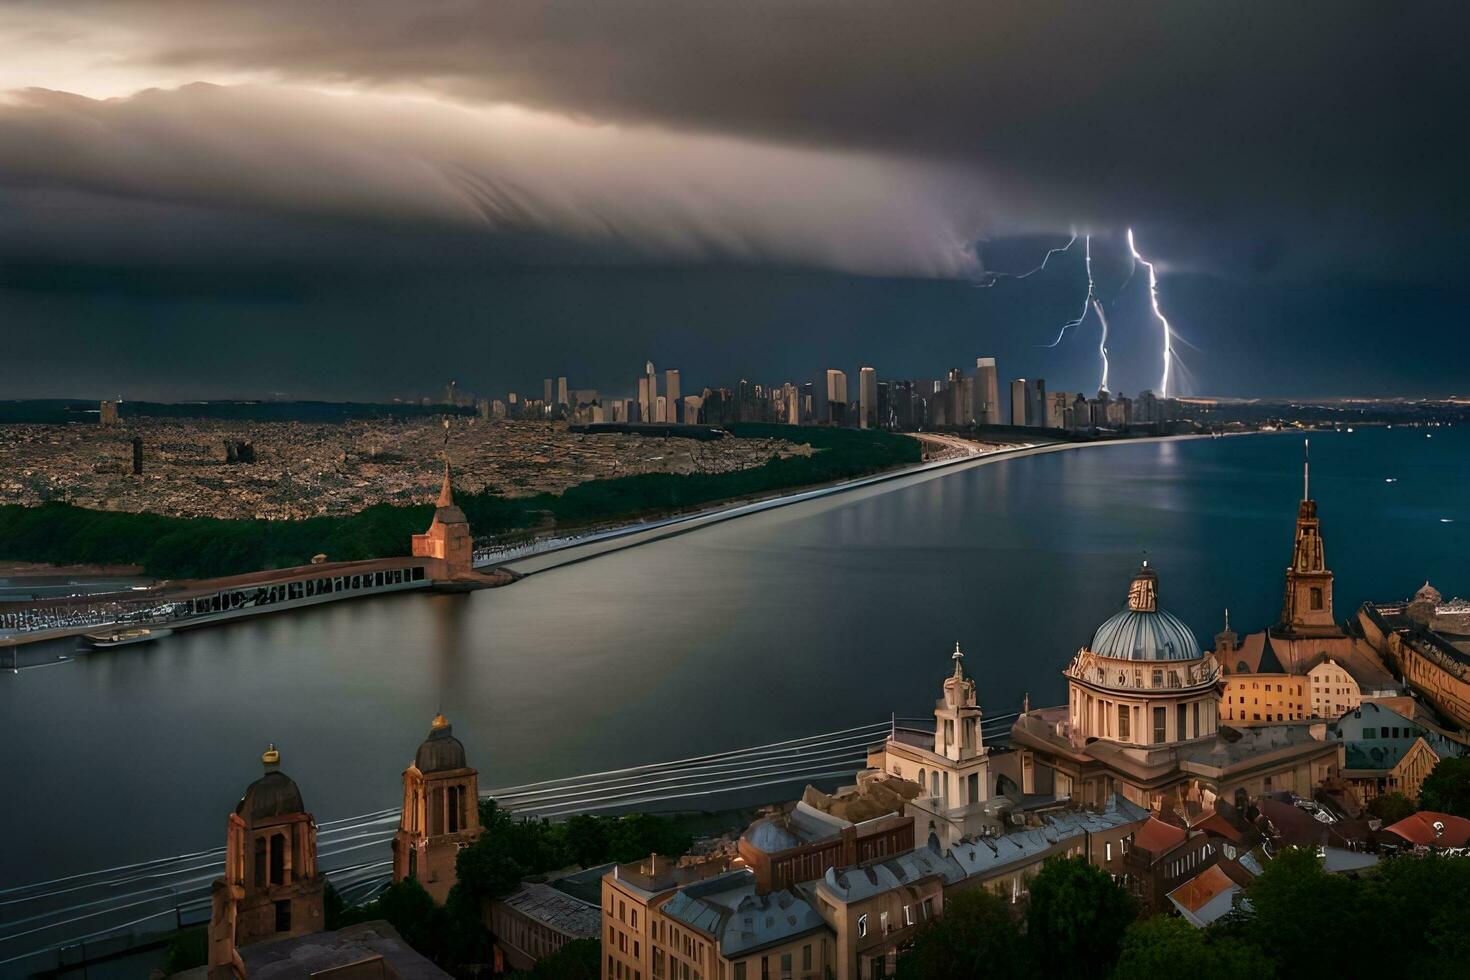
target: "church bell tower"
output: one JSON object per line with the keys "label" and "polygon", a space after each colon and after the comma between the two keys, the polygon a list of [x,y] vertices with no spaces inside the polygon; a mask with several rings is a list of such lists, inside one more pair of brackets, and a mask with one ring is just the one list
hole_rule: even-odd
{"label": "church bell tower", "polygon": [[1309,460],[1304,459],[1303,482],[1303,497],[1299,504],[1292,561],[1287,569],[1281,622],[1278,632],[1286,636],[1331,636],[1340,634],[1333,612],[1332,596],[1333,574],[1326,566],[1316,503],[1310,496],[1309,479]]}

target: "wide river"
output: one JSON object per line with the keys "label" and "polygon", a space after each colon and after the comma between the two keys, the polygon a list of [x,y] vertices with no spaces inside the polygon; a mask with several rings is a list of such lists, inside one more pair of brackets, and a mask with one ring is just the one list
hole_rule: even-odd
{"label": "wide river", "polygon": [[[1267,436],[1091,447],[908,478],[743,518],[543,573],[509,587],[460,596],[408,595],[346,603],[180,634],[151,645],[82,656],[67,664],[0,675],[1,886],[222,845],[227,813],[259,770],[259,752],[273,740],[319,821],[397,805],[402,771],[439,708],[449,715],[486,787],[696,755],[929,712],[958,640],[988,712],[1015,711],[1027,691],[1036,705],[1064,698],[1059,669],[1117,607],[1144,551],[1161,576],[1161,600],[1209,643],[1228,605],[1237,632],[1260,629],[1277,615],[1301,482],[1301,438]],[[1405,597],[1428,578],[1448,594],[1470,590],[1470,428],[1398,429],[1314,435],[1312,476],[1341,619],[1363,600]]]}

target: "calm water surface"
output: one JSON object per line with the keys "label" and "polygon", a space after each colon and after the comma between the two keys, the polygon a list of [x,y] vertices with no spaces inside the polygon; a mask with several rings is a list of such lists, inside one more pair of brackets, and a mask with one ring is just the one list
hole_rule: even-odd
{"label": "calm water surface", "polygon": [[[406,595],[338,605],[181,634],[155,644],[82,657],[67,665],[0,675],[2,885],[221,845],[227,813],[259,770],[259,752],[272,739],[319,821],[395,805],[401,773],[440,707],[450,716],[488,787],[733,748],[929,711],[958,639],[987,710],[1014,711],[1027,691],[1037,705],[1063,700],[1059,670],[1098,623],[1118,608],[1144,548],[1161,575],[1161,600],[1208,642],[1228,605],[1237,631],[1261,628],[1277,613],[1300,484],[1300,438],[1262,436],[1082,449],[974,468],[779,509],[534,576],[511,587],[463,596]],[[1382,429],[1313,436],[1313,481],[1342,618],[1364,599],[1404,597],[1429,577],[1447,594],[1470,592],[1470,429]]]}

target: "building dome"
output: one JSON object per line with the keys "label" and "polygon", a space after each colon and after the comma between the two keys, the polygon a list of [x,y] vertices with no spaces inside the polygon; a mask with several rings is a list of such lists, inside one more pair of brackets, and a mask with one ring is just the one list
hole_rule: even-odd
{"label": "building dome", "polygon": [[1411,601],[1416,602],[1426,602],[1437,606],[1442,603],[1443,599],[1442,594],[1427,581],[1426,581],[1422,587],[1416,592]]}
{"label": "building dome", "polygon": [[305,812],[305,807],[299,789],[293,780],[278,769],[280,755],[272,743],[262,756],[265,774],[250,785],[236,808],[236,813],[250,823],[259,820]]}
{"label": "building dome", "polygon": [[460,741],[452,735],[452,727],[444,715],[438,714],[433,720],[428,738],[419,746],[415,758],[415,767],[422,773],[427,774],[435,772],[467,768],[464,746]]}
{"label": "building dome", "polygon": [[1130,585],[1127,607],[1105,621],[1095,633],[1089,649],[1099,656],[1117,659],[1144,661],[1184,661],[1198,659],[1202,656],[1199,645],[1191,630],[1173,614],[1159,608],[1157,603],[1158,583],[1157,574],[1145,563]]}

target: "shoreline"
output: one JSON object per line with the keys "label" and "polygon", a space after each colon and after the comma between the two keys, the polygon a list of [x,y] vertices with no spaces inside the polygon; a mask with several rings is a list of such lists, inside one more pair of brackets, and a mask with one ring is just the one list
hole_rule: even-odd
{"label": "shoreline", "polygon": [[828,485],[809,488],[750,502],[727,502],[708,510],[611,529],[534,553],[475,566],[505,570],[515,577],[508,585],[525,577],[586,561],[599,556],[666,539],[745,516],[906,478],[927,479],[966,468],[1048,453],[1088,448],[1229,437],[1260,434],[1253,432],[1221,434],[1199,433],[1079,442],[1053,442],[1032,444],[927,462]]}
{"label": "shoreline", "polygon": [[[460,583],[458,587],[445,591],[471,591],[508,586],[527,576],[564,567],[637,546],[659,541],[753,514],[901,480],[920,481],[946,475],[959,469],[1054,452],[1092,447],[1225,437],[1219,434],[1188,434],[1079,442],[1047,442],[946,457],[831,484],[818,485],[755,500],[727,501],[704,510],[606,529],[543,550],[502,560],[491,560],[474,564],[476,572],[499,579],[495,582]],[[104,628],[107,624],[91,624],[54,630],[0,636],[0,650],[65,638]],[[204,628],[218,621],[175,624],[178,629]],[[252,613],[258,615],[287,609],[261,610]]]}

